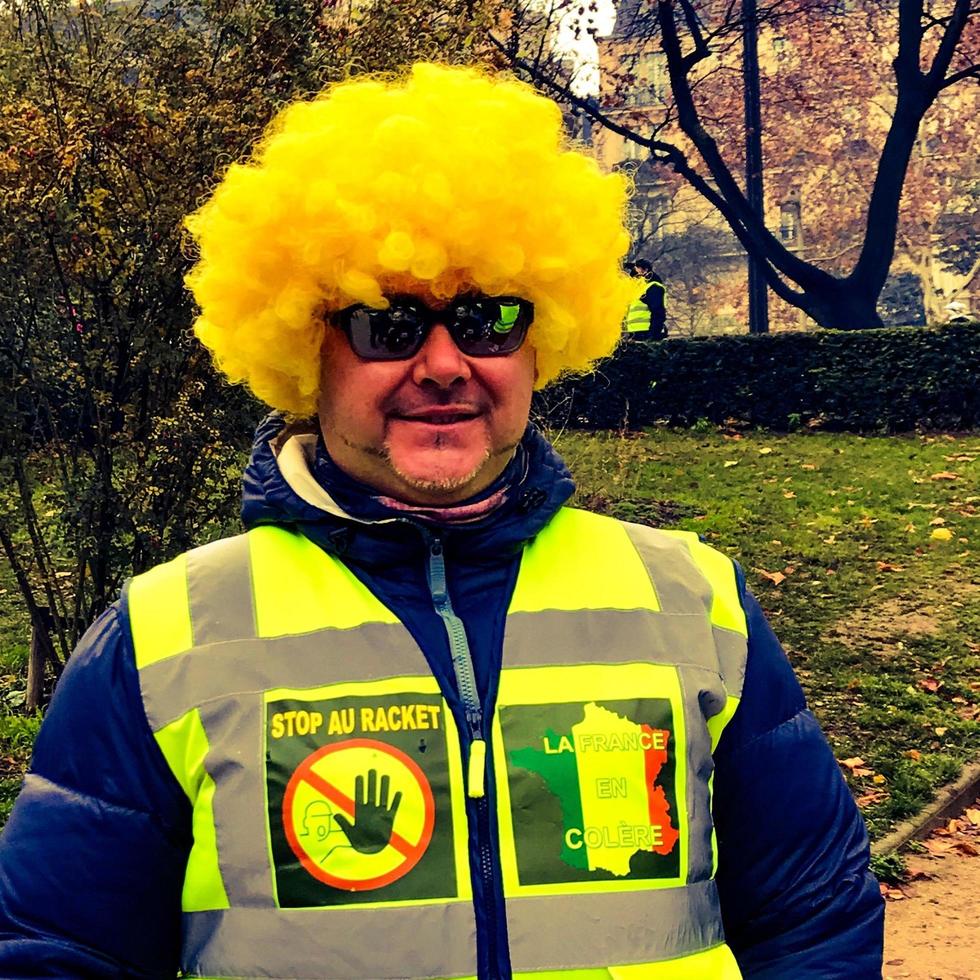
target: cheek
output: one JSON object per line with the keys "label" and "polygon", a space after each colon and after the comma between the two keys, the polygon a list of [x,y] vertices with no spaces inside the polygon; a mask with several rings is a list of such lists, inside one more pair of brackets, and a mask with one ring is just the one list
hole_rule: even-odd
{"label": "cheek", "polygon": [[501,370],[495,372],[493,383],[496,400],[501,419],[508,429],[523,431],[528,417],[535,375],[535,360],[532,352],[522,353],[519,360],[501,365]]}

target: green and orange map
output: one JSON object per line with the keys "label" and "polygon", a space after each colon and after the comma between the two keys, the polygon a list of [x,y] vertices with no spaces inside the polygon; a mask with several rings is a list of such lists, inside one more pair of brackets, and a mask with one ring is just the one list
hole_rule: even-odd
{"label": "green and orange map", "polygon": [[502,707],[501,718],[507,760],[517,861],[521,884],[543,884],[570,881],[676,877],[680,871],[675,781],[675,749],[670,704],[666,699],[650,698],[625,702],[583,703]]}

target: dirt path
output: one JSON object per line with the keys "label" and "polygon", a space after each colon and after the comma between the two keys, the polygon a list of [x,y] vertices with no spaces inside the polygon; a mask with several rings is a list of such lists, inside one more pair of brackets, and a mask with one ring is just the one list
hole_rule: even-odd
{"label": "dirt path", "polygon": [[909,855],[910,882],[887,890],[884,980],[980,980],[980,806],[980,801],[923,843],[927,851]]}

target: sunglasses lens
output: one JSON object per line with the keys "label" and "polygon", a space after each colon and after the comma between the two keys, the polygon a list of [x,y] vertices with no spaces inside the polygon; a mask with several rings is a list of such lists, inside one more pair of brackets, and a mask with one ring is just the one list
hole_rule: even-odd
{"label": "sunglasses lens", "polygon": [[530,322],[529,304],[517,298],[504,297],[496,298],[483,297],[457,301],[452,308],[453,315],[451,332],[457,344],[464,353],[470,356],[491,356],[508,354],[518,349],[523,341]]}
{"label": "sunglasses lens", "polygon": [[373,360],[401,359],[413,356],[421,344],[425,328],[424,319],[417,311],[409,307],[392,305],[388,310],[377,310],[364,307],[356,308],[347,316],[348,331],[351,347],[360,357]]}
{"label": "sunglasses lens", "polygon": [[433,312],[412,298],[394,297],[387,309],[376,309],[361,305],[347,308],[334,315],[334,322],[343,328],[355,353],[364,360],[400,360],[412,357],[419,351],[429,331],[430,323],[445,322],[453,339],[464,355],[476,357],[488,357],[505,355],[516,351],[523,342],[533,318],[533,307],[530,302],[516,297],[490,297],[469,295],[458,297],[445,311]]}

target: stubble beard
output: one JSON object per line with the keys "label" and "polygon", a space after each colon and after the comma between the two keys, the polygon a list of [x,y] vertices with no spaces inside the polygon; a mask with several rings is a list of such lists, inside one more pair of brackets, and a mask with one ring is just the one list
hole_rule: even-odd
{"label": "stubble beard", "polygon": [[449,494],[454,492],[474,481],[492,457],[490,450],[486,448],[482,457],[469,473],[460,475],[431,479],[422,478],[405,472],[398,466],[385,445],[382,455],[390,469],[395,473],[402,482],[416,490],[438,495]]}
{"label": "stubble beard", "polygon": [[341,435],[345,444],[351,448],[372,456],[384,463],[387,469],[395,475],[403,485],[420,492],[437,496],[448,496],[475,480],[488,463],[497,458],[504,457],[509,460],[519,444],[519,440],[493,451],[487,446],[476,464],[468,472],[451,476],[426,478],[405,471],[395,462],[387,438],[381,447],[358,444]]}

